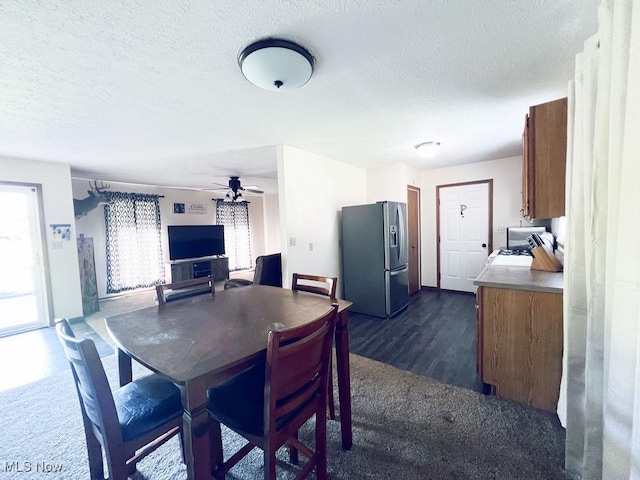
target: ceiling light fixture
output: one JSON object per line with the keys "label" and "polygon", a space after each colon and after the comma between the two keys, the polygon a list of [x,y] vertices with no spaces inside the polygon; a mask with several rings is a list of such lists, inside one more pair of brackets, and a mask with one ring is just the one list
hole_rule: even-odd
{"label": "ceiling light fixture", "polygon": [[276,91],[295,89],[305,84],[311,78],[314,68],[314,57],[303,47],[290,41],[274,38],[268,38],[253,43],[243,49],[238,58],[238,63],[245,78],[255,85],[264,89]]}
{"label": "ceiling light fixture", "polygon": [[433,158],[435,155],[439,146],[440,146],[440,142],[425,142],[414,146],[417,150],[419,155],[424,158]]}

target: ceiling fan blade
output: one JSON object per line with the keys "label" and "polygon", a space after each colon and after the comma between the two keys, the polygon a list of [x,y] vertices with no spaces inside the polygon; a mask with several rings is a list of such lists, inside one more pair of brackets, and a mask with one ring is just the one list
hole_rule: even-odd
{"label": "ceiling fan blade", "polygon": [[264,193],[260,186],[256,185],[249,185],[245,186],[241,186],[240,189],[248,192],[260,194]]}

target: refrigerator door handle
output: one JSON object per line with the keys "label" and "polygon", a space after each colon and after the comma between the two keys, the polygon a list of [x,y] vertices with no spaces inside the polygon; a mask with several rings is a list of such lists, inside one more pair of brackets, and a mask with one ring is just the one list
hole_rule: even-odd
{"label": "refrigerator door handle", "polygon": [[408,270],[408,268],[406,266],[395,270],[391,270],[389,271],[389,275],[392,277],[406,273]]}
{"label": "refrigerator door handle", "polygon": [[400,266],[408,263],[407,255],[407,249],[406,228],[407,228],[403,214],[403,210],[399,204],[397,207],[399,238],[398,258]]}

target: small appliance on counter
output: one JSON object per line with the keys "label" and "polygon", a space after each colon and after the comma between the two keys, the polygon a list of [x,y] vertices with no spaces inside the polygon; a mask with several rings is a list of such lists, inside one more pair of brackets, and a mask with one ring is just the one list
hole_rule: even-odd
{"label": "small appliance on counter", "polygon": [[534,258],[528,248],[526,249],[514,249],[512,250],[504,249],[493,251],[488,260],[491,261],[491,265],[498,266],[530,267]]}
{"label": "small appliance on counter", "polygon": [[[553,235],[547,232],[546,226],[528,226],[526,227],[507,227],[507,250],[528,250],[530,246],[526,239],[534,233],[541,235],[545,234],[546,237],[551,236],[553,242]],[[553,244],[552,248],[556,246]]]}

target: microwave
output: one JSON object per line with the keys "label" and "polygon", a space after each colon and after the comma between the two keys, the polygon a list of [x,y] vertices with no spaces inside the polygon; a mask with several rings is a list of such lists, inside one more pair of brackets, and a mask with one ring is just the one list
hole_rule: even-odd
{"label": "microwave", "polygon": [[542,234],[548,231],[545,226],[531,226],[527,227],[507,227],[506,231],[507,235],[507,250],[525,250],[530,248],[527,238],[534,233]]}

